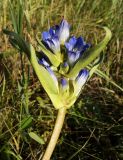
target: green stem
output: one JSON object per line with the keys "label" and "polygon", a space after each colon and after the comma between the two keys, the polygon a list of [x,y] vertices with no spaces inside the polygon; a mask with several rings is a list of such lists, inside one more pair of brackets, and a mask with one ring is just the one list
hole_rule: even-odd
{"label": "green stem", "polygon": [[54,129],[49,143],[47,147],[44,155],[42,159],[43,160],[50,160],[50,159],[55,147],[60,134],[64,121],[66,112],[66,108],[65,107],[60,109],[59,108],[58,113]]}

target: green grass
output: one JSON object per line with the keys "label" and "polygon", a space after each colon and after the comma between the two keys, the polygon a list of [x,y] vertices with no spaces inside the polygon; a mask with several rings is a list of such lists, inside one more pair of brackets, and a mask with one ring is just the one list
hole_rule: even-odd
{"label": "green grass", "polygon": [[[123,43],[123,20],[122,16],[123,12],[123,0],[75,0],[36,0],[22,1],[23,3],[21,10],[18,10],[19,4],[19,0],[12,1],[12,6],[9,5],[9,0],[0,1],[0,71],[0,160],[40,160],[43,153],[44,152],[54,126],[57,111],[53,107],[49,99],[40,84],[27,59],[24,55],[20,56],[11,46],[7,37],[3,34],[2,29],[7,28],[11,30],[15,29],[19,34],[23,34],[27,38],[27,33],[29,33],[31,37],[31,41],[35,47],[36,45],[36,34],[48,29],[49,27],[59,23],[64,16],[71,25],[71,35],[82,36],[93,45],[93,44],[97,43],[104,37],[104,33],[100,30],[98,26],[107,26],[111,29],[113,36],[105,51],[106,55],[104,61],[99,68],[102,72],[106,74],[108,78],[106,78],[104,74],[102,77],[95,73],[91,79],[90,79],[83,92],[73,107],[69,110],[65,120],[64,126],[56,148],[51,160],[99,160],[123,160],[123,94],[122,90],[123,86],[123,80],[122,76],[123,70],[123,57],[122,53]],[[29,136],[31,132],[33,132],[40,136],[40,143],[39,143]],[[12,20],[16,22],[12,27]],[[12,13],[14,17],[12,18]]]}

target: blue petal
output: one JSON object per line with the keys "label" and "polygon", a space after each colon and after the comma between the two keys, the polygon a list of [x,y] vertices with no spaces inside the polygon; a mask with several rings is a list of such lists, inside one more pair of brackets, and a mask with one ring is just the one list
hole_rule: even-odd
{"label": "blue petal", "polygon": [[68,61],[71,65],[72,64],[75,62],[75,52],[73,52],[69,51],[68,54]]}
{"label": "blue petal", "polygon": [[68,67],[68,63],[66,62],[65,61],[62,65],[64,66],[62,67],[66,67],[64,68]]}
{"label": "blue petal", "polygon": [[48,34],[50,33],[45,31],[42,33],[42,37],[43,41],[47,40],[47,39],[51,38],[50,34]]}
{"label": "blue petal", "polygon": [[53,37],[55,38],[52,38],[52,42],[54,43],[54,49],[52,49],[56,52],[59,52],[60,50],[60,45],[59,41],[57,37]]}
{"label": "blue petal", "polygon": [[[62,94],[67,93],[69,92],[67,92],[69,88],[69,87],[67,79],[66,80],[63,76],[63,78],[61,78],[61,83],[60,84],[61,88],[61,92]],[[63,96],[64,96],[64,95],[63,94]]]}
{"label": "blue petal", "polygon": [[56,25],[54,28],[56,36],[57,35],[58,37],[60,27],[58,26],[60,25]]}
{"label": "blue petal", "polygon": [[65,45],[68,50],[68,51],[72,51],[72,50],[74,47],[77,41],[77,39],[73,36],[74,37],[70,38],[69,42],[66,42]]}
{"label": "blue petal", "polygon": [[57,29],[57,34],[61,44],[64,44],[67,39],[68,39],[69,35],[69,30],[70,26],[67,21],[63,19],[60,24],[59,29]]}
{"label": "blue petal", "polygon": [[62,77],[61,82],[62,87],[65,87],[67,85],[67,81],[64,77],[63,79]]}
{"label": "blue petal", "polygon": [[84,51],[90,47],[92,45],[88,44],[85,44],[83,48]]}
{"label": "blue petal", "polygon": [[48,46],[54,53],[60,52],[60,45],[59,41],[57,37],[53,37],[52,39],[48,39],[44,41]]}
{"label": "blue petal", "polygon": [[46,67],[47,70],[50,74],[56,85],[57,86],[58,86],[58,82],[57,78],[54,73],[52,69],[50,67]]}
{"label": "blue petal", "polygon": [[87,80],[89,73],[86,69],[82,69],[84,70],[81,70],[75,80],[74,90],[74,94],[77,96],[78,96],[83,86]]}
{"label": "blue petal", "polygon": [[76,48],[80,51],[81,51],[82,47],[83,49],[84,41],[82,37],[81,37],[77,38],[77,39],[75,47]]}
{"label": "blue petal", "polygon": [[76,82],[80,88],[84,85],[88,77],[89,73],[86,69],[84,69],[80,71],[76,79]]}
{"label": "blue petal", "polygon": [[78,59],[80,56],[80,52],[78,50],[77,52],[69,51],[68,54],[68,61],[70,64],[71,65],[75,63]]}
{"label": "blue petal", "polygon": [[86,51],[91,45],[90,44],[86,44],[82,47],[81,52],[81,56],[82,54],[82,53]]}
{"label": "blue petal", "polygon": [[54,81],[57,86],[58,86],[58,82],[57,78],[54,73],[52,69],[51,70],[50,66],[44,58],[43,57],[40,61],[39,59],[39,64],[42,64],[47,70],[50,74]]}
{"label": "blue petal", "polygon": [[51,37],[55,36],[55,30],[52,28],[50,28],[49,33]]}
{"label": "blue petal", "polygon": [[52,47],[54,44],[52,40],[50,39],[48,39],[44,41],[51,50],[52,48]]}
{"label": "blue petal", "polygon": [[40,60],[39,59],[39,64],[41,64],[46,67],[49,67],[50,66],[48,62],[43,58]]}

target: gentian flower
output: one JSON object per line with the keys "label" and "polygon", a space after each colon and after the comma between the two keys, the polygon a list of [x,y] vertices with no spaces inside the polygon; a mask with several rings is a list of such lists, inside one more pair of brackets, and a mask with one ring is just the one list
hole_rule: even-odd
{"label": "gentian flower", "polygon": [[55,53],[60,52],[60,44],[64,44],[67,39],[68,39],[69,35],[69,29],[70,27],[67,21],[63,19],[60,24],[61,25],[56,25],[55,27],[51,28],[50,28],[48,32],[44,31],[42,34],[42,39],[45,44]]}
{"label": "gentian flower", "polygon": [[61,25],[57,26],[59,25],[55,26],[56,31],[56,35],[57,35],[60,42],[60,44],[64,44],[69,37],[69,32],[70,26],[67,21],[63,19],[60,24]]}
{"label": "gentian flower", "polygon": [[46,31],[42,33],[42,38],[44,43],[55,53],[61,52],[60,51],[60,43],[58,37],[55,33],[55,30],[51,28],[47,33]]}
{"label": "gentian flower", "polygon": [[60,24],[61,25],[56,25],[55,27],[49,28],[51,29],[47,32],[43,32],[42,34],[42,38],[43,40],[51,50],[55,53],[60,52],[60,44],[64,44],[67,50],[65,51],[68,52],[63,54],[67,54],[67,59],[63,60],[63,61],[60,65],[59,69],[57,71],[59,75],[60,80],[57,79],[54,72],[51,68],[48,62],[43,58],[38,62],[43,65],[47,70],[50,74],[54,81],[57,86],[59,86],[59,91],[62,93],[60,93],[65,99],[65,101],[69,101],[70,97],[75,97],[71,99],[75,99],[72,101],[75,102],[76,97],[77,97],[86,81],[88,77],[89,72],[85,69],[81,70],[78,74],[77,77],[72,77],[74,78],[70,79],[64,76],[66,75],[70,68],[70,66],[74,66],[75,62],[79,59],[83,52],[85,52],[87,48],[89,48],[90,45],[86,43],[85,42],[82,37],[77,38],[74,36],[70,38],[68,42],[66,42],[69,36],[69,29],[70,27],[67,21],[63,19]]}
{"label": "gentian flower", "polygon": [[77,38],[73,36],[74,37],[70,38],[69,42],[66,42],[65,45],[66,49],[67,47],[68,57],[68,61],[70,65],[74,64],[79,58],[82,54],[82,53],[86,51],[86,49],[90,47],[90,45],[85,43],[82,37]]}
{"label": "gentian flower", "polygon": [[86,69],[82,69],[84,70],[81,70],[75,80],[75,88],[74,92],[77,96],[79,94],[84,84],[86,83],[89,73]]}

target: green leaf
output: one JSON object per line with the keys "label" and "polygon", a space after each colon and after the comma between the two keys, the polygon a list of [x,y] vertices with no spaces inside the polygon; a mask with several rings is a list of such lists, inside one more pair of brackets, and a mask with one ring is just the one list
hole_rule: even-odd
{"label": "green leaf", "polygon": [[112,35],[110,30],[106,27],[103,27],[106,32],[106,35],[104,39],[98,44],[94,47],[90,49],[82,55],[80,59],[75,65],[72,70],[71,69],[67,76],[70,78],[71,77],[76,77],[76,76],[80,70],[84,68],[88,65],[94,60],[98,57],[102,50],[104,50],[106,46],[111,38],[111,34]]}
{"label": "green leaf", "polygon": [[22,160],[22,157],[18,154],[16,155],[13,151],[9,150],[5,150],[5,153],[12,155],[15,159],[16,157],[16,160]]}
{"label": "green leaf", "polygon": [[[121,87],[112,80],[104,73],[98,69],[96,69],[95,72],[96,74],[103,78],[114,86],[121,90],[123,93],[123,88]],[[89,69],[91,69],[91,67],[89,66],[86,67]]]}
{"label": "green leaf", "polygon": [[19,49],[27,54],[28,58],[30,57],[30,51],[29,44],[26,42],[24,40],[20,35],[14,32],[6,30],[5,28],[3,31],[3,32],[9,36],[11,44],[17,49]]}
{"label": "green leaf", "polygon": [[48,95],[51,94],[58,94],[58,87],[54,80],[53,79],[50,74],[43,66],[38,63],[34,48],[33,47],[30,43],[30,59],[29,59],[39,79],[44,88],[48,94]]}
{"label": "green leaf", "polygon": [[36,141],[41,144],[45,144],[44,140],[42,139],[44,138],[42,138],[35,133],[34,132],[30,132],[29,135],[30,137]]}
{"label": "green leaf", "polygon": [[14,29],[16,33],[18,32],[16,18],[14,12],[14,11],[11,0],[7,1],[9,2],[10,13],[13,26]]}
{"label": "green leaf", "polygon": [[12,1],[11,0],[7,1],[9,2],[9,6],[11,18],[13,26],[15,32],[21,35],[22,31],[23,20],[24,16],[24,10],[22,2],[22,0],[18,0],[17,7],[17,11],[15,8],[15,6],[14,6]]}
{"label": "green leaf", "polygon": [[29,117],[26,117],[21,121],[19,130],[23,130],[29,127],[32,122],[33,118],[32,116],[27,116]]}
{"label": "green leaf", "polygon": [[17,16],[17,22],[18,30],[18,34],[20,34],[21,36],[22,32],[23,21],[24,15],[24,10],[22,0],[19,0],[18,3],[17,7],[18,7],[17,13],[18,11]]}
{"label": "green leaf", "polygon": [[97,68],[98,68],[100,64],[103,60],[104,58],[104,54],[100,54],[100,55],[95,61],[93,66],[92,64],[89,74],[89,76],[88,81],[90,79],[95,72]]}

